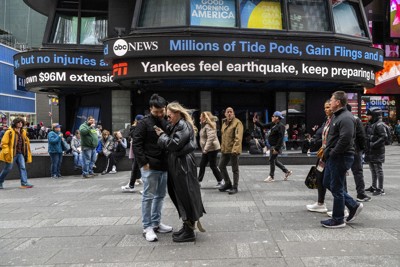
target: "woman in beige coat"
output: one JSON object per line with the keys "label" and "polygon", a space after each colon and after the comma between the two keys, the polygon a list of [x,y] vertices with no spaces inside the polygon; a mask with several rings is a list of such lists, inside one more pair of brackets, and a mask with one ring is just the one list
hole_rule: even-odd
{"label": "woman in beige coat", "polygon": [[217,155],[220,148],[220,144],[217,136],[216,127],[215,117],[209,111],[201,112],[200,119],[201,126],[200,135],[200,145],[202,152],[202,156],[200,165],[200,169],[198,178],[199,182],[202,182],[207,164],[209,163],[213,173],[218,183],[217,183],[216,187],[218,188],[223,184],[223,180],[220,172],[217,166]]}

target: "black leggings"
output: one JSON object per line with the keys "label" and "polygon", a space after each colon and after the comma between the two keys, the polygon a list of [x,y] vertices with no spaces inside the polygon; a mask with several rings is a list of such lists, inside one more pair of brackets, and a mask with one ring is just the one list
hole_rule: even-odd
{"label": "black leggings", "polygon": [[111,171],[113,166],[115,165],[116,166],[117,161],[125,156],[125,151],[121,151],[119,152],[113,152],[107,157],[107,161],[106,170],[107,173]]}
{"label": "black leggings", "polygon": [[139,166],[136,160],[134,158],[132,161],[132,168],[130,181],[129,186],[132,188],[134,188],[136,180],[141,178],[141,174]]}
{"label": "black leggings", "polygon": [[220,171],[217,166],[217,158],[218,150],[214,151],[211,151],[205,154],[202,154],[200,165],[200,167],[198,179],[200,183],[203,179],[205,173],[205,169],[209,161],[210,167],[215,177],[218,182],[220,182],[222,181],[222,177]]}
{"label": "black leggings", "polygon": [[322,173],[321,173],[317,171],[317,179],[318,197],[318,203],[324,203],[326,193],[326,189],[323,185],[324,170]]}

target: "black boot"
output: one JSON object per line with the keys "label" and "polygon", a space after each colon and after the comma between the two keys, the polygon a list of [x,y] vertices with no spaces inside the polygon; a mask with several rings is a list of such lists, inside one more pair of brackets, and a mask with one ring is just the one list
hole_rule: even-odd
{"label": "black boot", "polygon": [[184,232],[185,224],[184,222],[183,225],[181,229],[175,232],[173,232],[172,237],[175,238],[182,234]]}
{"label": "black boot", "polygon": [[183,230],[181,234],[176,236],[173,235],[173,241],[176,242],[191,242],[195,241],[195,234],[193,229],[189,227],[190,226],[186,223],[184,223]]}

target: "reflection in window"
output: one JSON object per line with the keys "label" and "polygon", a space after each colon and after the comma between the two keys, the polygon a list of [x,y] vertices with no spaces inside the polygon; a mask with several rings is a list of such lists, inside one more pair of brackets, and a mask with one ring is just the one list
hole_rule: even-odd
{"label": "reflection in window", "polygon": [[[81,17],[80,42],[81,44],[92,45],[96,45],[101,44],[101,40],[106,37],[107,31],[107,18],[85,17]],[[58,15],[58,21],[54,35],[53,43],[62,44],[78,44],[78,22],[79,18],[75,16]]]}
{"label": "reflection in window", "polygon": [[86,17],[82,17],[81,22],[81,27],[80,40],[81,44],[92,44],[90,45],[102,44],[101,40],[105,38],[107,34],[107,20],[106,18]]}
{"label": "reflection in window", "polygon": [[235,0],[213,0],[209,1],[199,0],[191,0],[191,16],[190,14],[191,21],[191,25],[202,26],[227,27],[236,27],[236,4]]}
{"label": "reflection in window", "polygon": [[77,44],[77,40],[78,18],[73,16],[70,16],[58,15],[56,28],[53,40],[53,43],[62,44]]}
{"label": "reflection in window", "polygon": [[139,27],[160,27],[177,26],[181,26],[185,25],[186,17],[186,0],[146,0],[142,2],[141,14],[139,21]]}
{"label": "reflection in window", "polygon": [[339,33],[356,36],[362,37],[366,37],[365,31],[363,26],[361,14],[359,9],[357,6],[358,4],[348,2],[338,1],[333,1],[333,12],[335,28],[336,32]]}
{"label": "reflection in window", "polygon": [[306,95],[305,97],[305,92],[291,92],[289,93],[288,112],[291,113],[300,113],[305,112],[305,101]]}
{"label": "reflection in window", "polygon": [[327,1],[323,0],[293,0],[288,2],[289,19],[290,29],[297,31],[317,31],[321,32],[329,30],[329,22],[327,14]]}
{"label": "reflection in window", "polygon": [[282,14],[280,0],[262,1],[246,0],[242,0],[240,3],[241,27],[244,28],[269,29],[282,30]]}

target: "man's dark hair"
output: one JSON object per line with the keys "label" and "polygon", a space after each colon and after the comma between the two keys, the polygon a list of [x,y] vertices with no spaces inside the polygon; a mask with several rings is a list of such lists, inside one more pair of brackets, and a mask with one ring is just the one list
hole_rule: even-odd
{"label": "man's dark hair", "polygon": [[342,107],[345,107],[346,106],[348,102],[348,98],[346,93],[343,91],[337,91],[332,94],[335,99],[340,101]]}
{"label": "man's dark hair", "polygon": [[11,127],[14,128],[16,128],[17,123],[22,122],[23,125],[22,126],[26,125],[25,124],[25,122],[23,118],[18,117],[16,118],[12,121]]}
{"label": "man's dark hair", "polygon": [[168,104],[166,100],[162,97],[157,94],[153,94],[150,99],[149,104],[150,107],[161,108],[165,108],[167,105]]}

